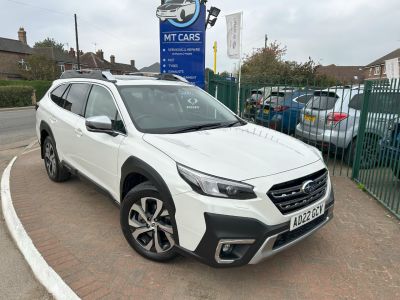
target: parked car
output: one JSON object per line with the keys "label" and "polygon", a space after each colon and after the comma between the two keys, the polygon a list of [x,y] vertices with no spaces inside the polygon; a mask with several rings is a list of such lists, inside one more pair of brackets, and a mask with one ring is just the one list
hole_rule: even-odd
{"label": "parked car", "polygon": [[263,87],[265,88],[255,89],[251,90],[251,96],[247,99],[246,100],[244,106],[244,113],[243,117],[248,120],[253,121],[255,121],[256,114],[258,109],[262,104],[263,100],[270,96],[271,92],[276,88],[274,87]]}
{"label": "parked car", "polygon": [[400,122],[398,118],[391,121],[388,127],[386,134],[380,143],[381,149],[381,155],[390,166],[392,169],[395,176],[400,180]]}
{"label": "parked car", "polygon": [[295,134],[296,125],[299,123],[300,117],[300,112],[308,101],[313,97],[313,91],[287,90],[286,91],[272,92],[270,97],[269,97],[264,101],[264,105],[257,111],[256,123],[287,134]]}
{"label": "parked car", "polygon": [[46,171],[50,179],[56,182],[66,181],[73,174],[89,179],[106,192],[120,207],[120,222],[125,239],[141,255],[154,261],[165,261],[173,258],[179,253],[193,257],[214,267],[254,264],[285,249],[313,233],[333,218],[334,197],[330,177],[319,150],[293,138],[266,128],[245,122],[209,94],[171,74],[157,74],[153,78],[136,75],[114,76],[107,72],[93,71],[65,71],[60,80],[56,80],[38,105],[36,116],[36,130]]}
{"label": "parked car", "polygon": [[159,6],[156,13],[157,17],[162,21],[169,19],[177,20],[178,22],[182,22],[186,20],[195,14],[196,9],[196,5],[195,0],[165,0],[165,3]]}
{"label": "parked car", "polygon": [[[358,86],[351,88],[345,87],[333,88],[314,92],[314,96],[307,104],[301,113],[300,123],[296,126],[296,136],[306,142],[317,146],[323,149],[342,154],[344,158],[349,164],[353,163],[359,126],[362,105],[364,98],[364,86]],[[370,106],[366,124],[362,158],[360,168],[370,168],[375,166],[378,160],[379,146],[379,142],[383,137],[389,122],[395,117],[398,112],[400,100],[400,93],[391,91],[382,92],[370,94]]]}

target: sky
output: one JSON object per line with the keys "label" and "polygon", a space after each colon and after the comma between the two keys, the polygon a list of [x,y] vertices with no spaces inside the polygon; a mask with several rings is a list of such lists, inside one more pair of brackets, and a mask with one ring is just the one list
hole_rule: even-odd
{"label": "sky", "polygon": [[[213,42],[218,41],[218,71],[233,71],[236,61],[228,58],[226,54],[226,26],[225,15],[243,11],[243,55],[250,54],[257,48],[263,47],[266,33],[270,41],[277,41],[288,48],[285,59],[301,62],[307,61],[309,57],[323,65],[365,65],[386,54],[400,47],[400,0],[249,0],[245,1],[233,0],[209,0],[207,4],[221,8],[221,14],[215,26],[207,31],[206,66],[211,67],[213,59]],[[115,0],[111,1],[87,0],[52,1],[48,0],[0,0],[0,37],[17,39],[17,30],[22,26],[27,32],[28,43],[33,46],[34,42],[50,37],[65,44],[65,48],[75,47],[74,24],[73,13],[78,15],[80,49],[86,52],[102,49],[107,60],[113,54],[118,62],[129,63],[132,58],[136,61],[136,66],[140,68],[159,61],[159,22],[155,15],[156,8],[161,0]]]}

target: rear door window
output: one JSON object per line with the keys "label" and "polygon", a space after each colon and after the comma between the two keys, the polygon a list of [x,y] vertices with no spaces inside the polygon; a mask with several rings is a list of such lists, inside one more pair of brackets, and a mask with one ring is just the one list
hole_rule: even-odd
{"label": "rear door window", "polygon": [[51,94],[51,98],[54,103],[61,107],[65,106],[64,105],[64,102],[63,95],[66,94],[66,91],[69,85],[68,84],[64,84],[53,90],[53,91]]}
{"label": "rear door window", "polygon": [[311,101],[308,102],[307,107],[308,109],[317,110],[329,110],[333,109],[339,96],[336,95],[336,93],[323,91],[321,92],[315,92],[313,97],[312,97]]}
{"label": "rear door window", "polygon": [[80,83],[72,84],[70,88],[64,104],[64,109],[68,110],[78,115],[83,116],[83,112],[86,102],[90,86],[89,84]]}

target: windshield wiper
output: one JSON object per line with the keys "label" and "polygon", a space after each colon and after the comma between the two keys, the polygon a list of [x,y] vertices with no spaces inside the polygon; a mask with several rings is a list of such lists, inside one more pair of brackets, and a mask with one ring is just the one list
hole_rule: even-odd
{"label": "windshield wiper", "polygon": [[238,124],[239,124],[243,125],[242,121],[238,120],[236,121],[235,121],[226,125],[225,127],[232,127]]}
{"label": "windshield wiper", "polygon": [[182,128],[175,131],[171,132],[172,134],[183,133],[193,131],[198,131],[204,129],[220,128],[223,125],[220,123],[209,123],[207,124],[195,125],[187,127]]}

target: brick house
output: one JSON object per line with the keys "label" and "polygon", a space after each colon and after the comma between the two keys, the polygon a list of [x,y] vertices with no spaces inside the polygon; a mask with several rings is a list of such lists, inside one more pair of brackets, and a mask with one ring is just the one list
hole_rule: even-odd
{"label": "brick house", "polygon": [[386,69],[385,64],[386,60],[395,59],[397,58],[400,65],[400,48],[399,48],[384,56],[376,60],[364,67],[364,74],[365,78],[370,80],[377,79],[385,79],[387,78],[386,73]]}
{"label": "brick house", "polygon": [[64,51],[56,48],[50,47],[46,47],[42,48],[34,48],[33,51],[34,54],[42,55],[51,60],[57,65],[60,71],[60,72],[64,72],[65,70],[69,70],[76,69],[77,67],[77,63],[75,55],[75,52],[70,50],[70,52]]}
{"label": "brick house", "polygon": [[343,84],[358,83],[362,83],[364,80],[363,66],[338,66],[333,64],[326,66],[318,66],[316,70],[317,75],[324,75],[330,78],[336,79],[339,82]]}
{"label": "brick house", "polygon": [[20,68],[27,68],[26,61],[27,57],[33,53],[33,49],[28,46],[27,41],[25,29],[21,27],[18,32],[18,40],[9,39],[0,37],[0,79],[21,79]]}
{"label": "brick house", "polygon": [[85,53],[80,56],[81,69],[92,69],[105,71],[109,71],[113,74],[118,75],[130,73],[138,71],[135,65],[135,60],[131,60],[130,64],[117,63],[114,55],[110,55],[110,61],[104,60],[104,53],[102,50],[98,50],[96,53],[90,52]]}

